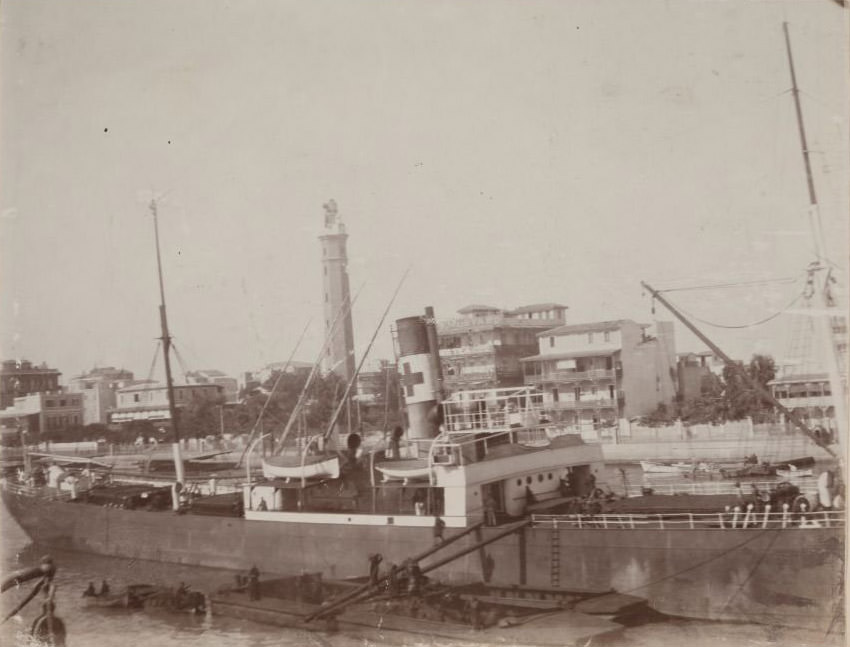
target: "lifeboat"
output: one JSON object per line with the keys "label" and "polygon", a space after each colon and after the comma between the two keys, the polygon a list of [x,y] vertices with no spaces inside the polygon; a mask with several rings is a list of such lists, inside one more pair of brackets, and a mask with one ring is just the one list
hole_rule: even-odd
{"label": "lifeboat", "polygon": [[375,467],[383,476],[384,481],[399,480],[405,481],[427,479],[429,475],[429,466],[427,458],[409,458],[385,461],[376,464]]}
{"label": "lifeboat", "polygon": [[339,456],[335,454],[320,454],[307,456],[293,455],[285,455],[268,457],[263,459],[263,474],[267,479],[280,478],[339,478],[340,464]]}

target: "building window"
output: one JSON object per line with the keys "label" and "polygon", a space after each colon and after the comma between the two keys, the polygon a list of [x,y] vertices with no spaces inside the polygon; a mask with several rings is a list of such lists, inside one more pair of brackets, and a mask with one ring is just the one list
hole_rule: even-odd
{"label": "building window", "polygon": [[589,331],[587,341],[589,343],[593,343],[593,333]]}
{"label": "building window", "polygon": [[67,400],[63,399],[61,400],[60,401],[60,405],[58,406],[65,407],[66,405]]}
{"label": "building window", "polygon": [[554,347],[555,343],[555,339],[553,336],[549,338],[549,343],[550,347]]}
{"label": "building window", "polygon": [[328,296],[327,291],[324,295],[324,298],[325,302],[328,302]]}
{"label": "building window", "polygon": [[134,402],[139,402],[140,400],[139,394],[133,394]]}
{"label": "building window", "polygon": [[610,331],[605,331],[604,334],[604,340],[605,342],[609,342],[610,340]]}

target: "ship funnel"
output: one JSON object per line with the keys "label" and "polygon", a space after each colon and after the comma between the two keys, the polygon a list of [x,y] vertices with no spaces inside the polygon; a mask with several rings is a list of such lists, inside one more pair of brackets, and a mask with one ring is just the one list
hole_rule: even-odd
{"label": "ship funnel", "polygon": [[415,316],[403,318],[396,321],[396,328],[399,351],[398,370],[402,393],[408,414],[408,439],[424,439],[436,437],[439,433],[441,414],[439,407],[441,397],[439,353],[433,309],[428,307],[425,316]]}

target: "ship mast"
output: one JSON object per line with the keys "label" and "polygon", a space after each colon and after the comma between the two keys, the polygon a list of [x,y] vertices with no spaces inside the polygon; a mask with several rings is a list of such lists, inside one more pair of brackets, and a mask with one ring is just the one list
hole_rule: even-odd
{"label": "ship mast", "polygon": [[842,451],[842,460],[847,458],[847,410],[845,398],[845,386],[840,373],[836,352],[833,329],[833,317],[842,316],[836,309],[830,287],[831,273],[827,265],[825,247],[809,152],[798,89],[791,46],[788,23],[784,22],[783,27],[798,129],[806,176],[809,200],[809,221],[815,248],[816,259],[809,267],[808,271],[813,284],[818,286],[824,310],[813,312],[815,325],[822,348],[823,362],[828,373],[840,447]]}
{"label": "ship mast", "polygon": [[173,454],[175,466],[176,480],[181,485],[184,481],[184,467],[181,455],[178,413],[175,401],[173,383],[170,364],[170,358],[171,338],[168,328],[165,299],[158,229],[158,218],[156,201],[152,199],[149,207],[153,216],[158,275],[161,302],[159,307],[162,335],[161,339],[163,350],[167,395],[171,422],[174,435]]}

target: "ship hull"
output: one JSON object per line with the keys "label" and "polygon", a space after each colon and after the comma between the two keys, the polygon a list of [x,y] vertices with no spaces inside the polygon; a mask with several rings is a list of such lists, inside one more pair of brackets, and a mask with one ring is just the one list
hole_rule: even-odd
{"label": "ship hull", "polygon": [[[627,529],[529,527],[441,567],[433,573],[438,579],[455,582],[488,580],[497,584],[514,584],[570,590],[614,590],[647,598],[656,610],[673,615],[805,627],[826,632],[831,626],[840,584],[844,543],[843,528],[731,529]],[[360,576],[368,571],[367,555],[380,551],[386,564],[397,563],[434,545],[430,528],[395,525],[368,526],[278,522],[164,512],[135,511],[40,499],[3,489],[3,499],[12,516],[37,544],[112,556],[243,570],[255,564],[265,573],[287,574],[319,570],[328,578]],[[445,550],[449,553],[485,538],[499,529],[484,528]]]}

